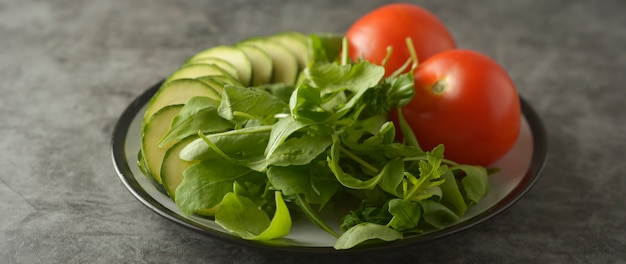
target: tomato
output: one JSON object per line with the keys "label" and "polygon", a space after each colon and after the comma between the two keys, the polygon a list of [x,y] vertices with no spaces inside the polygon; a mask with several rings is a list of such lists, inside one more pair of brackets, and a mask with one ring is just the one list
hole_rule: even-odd
{"label": "tomato", "polygon": [[474,51],[460,49],[443,52],[433,56],[419,65],[414,72],[415,98],[401,110],[403,115],[413,130],[422,149],[429,150],[441,143],[445,146],[445,157],[459,163],[487,166],[504,156],[514,145],[520,132],[521,120],[521,110],[518,94],[514,84],[505,70],[491,58]]}
{"label": "tomato", "polygon": [[391,46],[393,50],[385,66],[386,76],[390,75],[404,64],[411,56],[406,44],[406,38],[411,37],[417,55],[418,61],[422,61],[439,52],[456,48],[455,42],[451,34],[441,21],[430,12],[420,7],[410,4],[396,3],[380,7],[365,15],[352,24],[346,34],[349,46],[349,56],[355,61],[362,56],[366,61],[381,65],[387,54],[387,47]]}

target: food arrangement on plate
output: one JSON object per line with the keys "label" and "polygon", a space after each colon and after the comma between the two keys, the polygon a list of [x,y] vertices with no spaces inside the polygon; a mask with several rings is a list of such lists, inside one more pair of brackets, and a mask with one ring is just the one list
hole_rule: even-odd
{"label": "food arrangement on plate", "polygon": [[[389,4],[359,18],[345,34],[305,34],[290,32],[247,39],[232,45],[211,47],[194,55],[165,79],[147,104],[141,122],[141,139],[138,161],[140,170],[188,216],[199,216],[212,220],[228,232],[246,240],[271,241],[290,235],[293,220],[304,218],[335,238],[333,249],[342,250],[418,236],[446,228],[457,223],[490,192],[489,176],[502,172],[494,164],[512,150],[519,137],[523,120],[519,97],[515,87],[505,70],[490,58],[475,51],[459,49],[445,26],[428,10],[409,4]],[[327,214],[342,213],[335,222],[329,222]]]}

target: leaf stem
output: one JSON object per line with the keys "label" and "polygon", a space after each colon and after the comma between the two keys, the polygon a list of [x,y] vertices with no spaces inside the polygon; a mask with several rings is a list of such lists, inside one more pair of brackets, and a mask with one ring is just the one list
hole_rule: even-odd
{"label": "leaf stem", "polygon": [[306,216],[316,225],[333,236],[337,238],[341,236],[331,228],[327,223],[323,221],[319,215],[315,212],[305,200],[302,196],[302,194],[297,194],[295,195],[296,201],[296,205],[298,205]]}
{"label": "leaf stem", "polygon": [[362,159],[342,146],[340,146],[340,151],[341,149],[342,154],[346,155],[346,156],[360,164],[367,169],[377,174],[380,172],[378,168],[375,167],[366,161]]}
{"label": "leaf stem", "polygon": [[220,156],[225,159],[229,161],[233,162],[235,161],[234,159],[230,157],[225,153],[218,147],[209,139],[201,132],[199,130],[198,135],[198,136],[213,150]]}
{"label": "leaf stem", "polygon": [[251,114],[239,111],[234,111],[232,112],[233,116],[246,118],[247,119],[258,120],[260,119],[256,116],[251,115]]}
{"label": "leaf stem", "polygon": [[[412,183],[414,184],[407,194],[406,193],[404,199],[407,200],[408,200],[418,191],[422,184],[423,183],[424,183],[426,179],[425,178],[427,177],[421,177],[414,180],[417,181]],[[413,175],[410,176],[414,177]]]}
{"label": "leaf stem", "polygon": [[[407,157],[403,158],[403,161],[413,161],[426,160],[427,158],[426,154],[424,154],[417,156]],[[452,167],[460,165],[460,164],[451,160],[446,159],[442,159],[441,162],[446,164],[452,166]]]}

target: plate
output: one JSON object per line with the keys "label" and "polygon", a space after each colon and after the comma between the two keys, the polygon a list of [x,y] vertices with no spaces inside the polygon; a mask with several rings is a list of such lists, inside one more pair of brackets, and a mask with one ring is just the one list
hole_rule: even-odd
{"label": "plate", "polygon": [[[213,237],[234,243],[250,246],[282,250],[304,252],[340,252],[332,248],[336,239],[304,218],[294,220],[290,235],[286,237],[268,242],[257,242],[245,240],[229,233],[213,221],[206,218],[185,215],[167,195],[162,192],[140,171],[137,160],[141,139],[141,124],[146,105],[161,85],[157,83],[136,98],[122,113],[113,131],[111,148],[113,162],[120,180],[131,193],[143,204],[160,215],[178,224]],[[547,141],[545,129],[539,117],[526,100],[520,98],[523,115],[521,133],[513,149],[493,165],[503,169],[500,173],[490,176],[490,192],[480,203],[470,208],[459,222],[446,228],[417,236],[408,236],[401,240],[376,244],[368,247],[351,249],[349,252],[384,249],[420,243],[462,231],[482,223],[513,205],[532,187],[539,177],[547,158]]]}

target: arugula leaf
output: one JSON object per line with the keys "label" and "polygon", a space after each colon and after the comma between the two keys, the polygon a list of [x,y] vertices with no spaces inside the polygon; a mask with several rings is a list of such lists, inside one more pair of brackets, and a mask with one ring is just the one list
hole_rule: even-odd
{"label": "arugula leaf", "polygon": [[312,59],[314,63],[329,63],[333,62],[337,60],[342,50],[342,44],[343,36],[335,34],[312,34],[309,38],[310,51],[312,54]]}
{"label": "arugula leaf", "polygon": [[252,89],[240,86],[226,85],[222,94],[222,99],[217,111],[224,119],[231,120],[240,123],[248,121],[249,119],[258,120],[265,124],[274,124],[274,115],[287,112],[288,106],[284,101],[261,89]]}
{"label": "arugula leaf", "polygon": [[283,166],[298,165],[303,165],[308,164],[327,149],[332,142],[330,136],[323,134],[306,133],[298,137],[293,137],[289,138],[279,145],[271,155],[266,157],[267,165]]}
{"label": "arugula leaf", "polygon": [[290,214],[280,192],[274,192],[276,208],[274,215],[272,219],[251,200],[248,198],[231,192],[225,195],[220,207],[216,210],[215,217],[215,222],[230,232],[235,233],[245,239],[260,241],[269,240],[285,236],[289,233],[292,224]]}
{"label": "arugula leaf", "polygon": [[489,188],[488,175],[487,171],[484,167],[480,166],[466,165],[459,165],[454,167],[455,171],[457,169],[462,171],[466,174],[461,180],[463,188],[468,205],[476,204],[489,192]]}
{"label": "arugula leaf", "polygon": [[438,202],[429,199],[418,201],[423,211],[422,215],[425,221],[426,222],[436,228],[440,229],[445,227],[458,221],[459,217],[451,210],[444,205]]}
{"label": "arugula leaf", "polygon": [[401,183],[404,178],[405,167],[404,166],[404,161],[398,158],[390,161],[383,169],[381,173],[385,172],[380,182],[380,187],[385,191],[398,197],[401,197],[401,194],[399,192]]}
{"label": "arugula leaf", "polygon": [[[372,189],[378,185],[384,179],[386,179],[382,187],[391,192],[392,193],[396,193],[396,182],[400,182],[402,178],[404,169],[402,165],[402,160],[396,159],[389,161],[380,171],[375,167],[367,169],[376,173],[376,175],[366,180],[359,179],[347,173],[345,173],[340,164],[340,156],[341,146],[336,136],[331,148],[330,153],[327,158],[328,166],[335,176],[338,181],[345,187],[353,189]],[[350,155],[355,159],[359,157]],[[349,155],[349,152],[343,152]]]}
{"label": "arugula leaf", "polygon": [[440,202],[451,210],[459,216],[464,215],[468,208],[464,200],[464,198],[460,190],[452,170],[447,170],[442,177],[444,179],[443,183],[439,186],[442,191],[442,198]]}
{"label": "arugula leaf", "polygon": [[402,233],[384,225],[377,224],[365,222],[354,226],[341,235],[336,241],[333,247],[338,250],[349,249],[362,244],[368,241],[376,240],[391,241],[400,239],[404,238]]}
{"label": "arugula leaf", "polygon": [[207,161],[218,159],[226,159],[236,163],[240,160],[240,164],[245,164],[245,162],[258,159],[258,157],[262,157],[270,132],[271,126],[258,126],[256,127],[244,128],[220,133],[216,133],[207,135],[206,139],[200,138],[188,144],[181,152],[179,157],[186,161],[202,160]]}
{"label": "arugula leaf", "polygon": [[265,84],[255,87],[250,87],[247,89],[260,89],[265,91],[269,93],[275,97],[288,104],[291,96],[295,88],[293,85],[289,85],[284,83],[276,83],[274,84]]}
{"label": "arugula leaf", "polygon": [[418,203],[409,201],[402,199],[393,199],[389,201],[389,212],[393,217],[388,224],[388,226],[396,230],[401,231],[409,230],[415,228],[419,223],[421,215],[421,208]]}
{"label": "arugula leaf", "polygon": [[309,124],[299,121],[293,118],[293,116],[289,116],[279,120],[279,121],[272,126],[271,131],[267,145],[264,152],[266,157],[271,157],[278,147],[291,135],[301,129],[311,124]]}
{"label": "arugula leaf", "polygon": [[264,175],[241,166],[233,166],[233,164],[226,161],[217,159],[217,160],[199,162],[192,165],[183,172],[184,178],[176,190],[175,202],[182,211],[186,214],[192,214],[200,210],[208,210],[209,213],[214,212],[215,208],[219,205],[226,194],[233,191],[233,184],[235,180],[245,180],[248,178],[253,181],[253,177],[265,177]]}
{"label": "arugula leaf", "polygon": [[338,64],[317,64],[305,70],[307,81],[311,86],[323,89],[327,91],[348,90],[355,93],[372,88],[380,82],[384,76],[384,67],[365,62],[360,62],[355,64],[340,65]]}
{"label": "arugula leaf", "polygon": [[161,147],[177,142],[182,139],[197,133],[200,131],[204,133],[210,133],[226,131],[234,127],[233,123],[220,117],[217,112],[217,108],[218,104],[215,100],[208,97],[198,96],[189,99],[189,101],[184,105],[179,113],[173,118],[169,129],[160,141],[158,146]]}
{"label": "arugula leaf", "polygon": [[267,177],[272,186],[278,190],[280,190],[287,196],[299,194],[303,194],[307,203],[314,204],[318,204],[322,207],[336,194],[340,186],[328,169],[323,163],[317,162],[313,162],[309,164],[297,166],[285,166],[287,167],[273,166],[267,170]]}
{"label": "arugula leaf", "polygon": [[439,145],[431,151],[426,153],[426,160],[419,160],[418,167],[419,165],[419,177],[417,178],[413,176],[409,172],[409,182],[411,183],[411,187],[405,191],[405,199],[408,199],[418,201],[428,198],[435,194],[439,194],[440,197],[441,190],[433,189],[432,187],[443,183],[443,176],[447,170],[447,166],[440,166],[443,159],[443,155],[444,149],[443,145]]}
{"label": "arugula leaf", "polygon": [[404,117],[402,111],[400,108],[396,109],[395,108],[396,114],[397,113],[400,130],[402,134],[404,143],[410,146],[416,147],[417,149],[421,151],[422,150],[414,133],[412,129]]}
{"label": "arugula leaf", "polygon": [[293,118],[301,122],[314,123],[320,123],[329,119],[333,114],[332,109],[326,109],[323,104],[321,96],[321,90],[304,83],[296,88],[290,99],[289,107]]}
{"label": "arugula leaf", "polygon": [[414,84],[414,80],[413,75],[411,70],[409,73],[401,74],[397,78],[389,79],[390,84],[386,91],[386,96],[387,103],[390,108],[399,108],[403,107],[411,101],[415,95]]}

